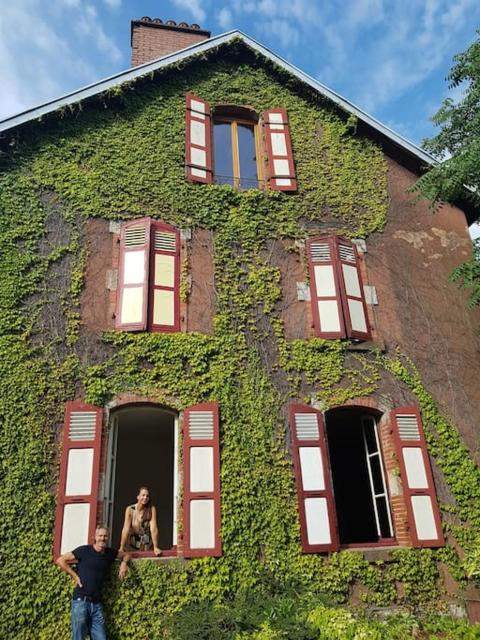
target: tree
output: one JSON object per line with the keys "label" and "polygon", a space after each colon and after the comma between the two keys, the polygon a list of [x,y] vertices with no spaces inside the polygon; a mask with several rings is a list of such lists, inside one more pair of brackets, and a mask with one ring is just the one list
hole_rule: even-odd
{"label": "tree", "polygon": [[[480,209],[480,37],[466,51],[455,56],[453,66],[447,79],[451,88],[463,88],[463,95],[457,102],[450,98],[446,99],[432,119],[433,123],[442,129],[436,136],[423,142],[424,148],[440,160],[439,164],[435,165],[417,181],[416,188],[422,195],[436,203],[458,199],[467,200]],[[480,306],[480,240],[474,242],[472,259],[456,268],[452,274],[451,280],[459,282],[460,286],[472,288],[469,306]]]}

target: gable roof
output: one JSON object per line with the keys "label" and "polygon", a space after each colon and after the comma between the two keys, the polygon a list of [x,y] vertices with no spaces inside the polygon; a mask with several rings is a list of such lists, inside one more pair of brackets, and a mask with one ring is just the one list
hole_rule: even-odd
{"label": "gable roof", "polygon": [[409,154],[413,155],[416,159],[428,165],[436,164],[435,159],[421,148],[407,140],[387,127],[355,105],[299,69],[252,38],[237,30],[233,30],[211,38],[137,67],[116,74],[108,78],[94,83],[58,98],[6,118],[0,121],[0,133],[11,129],[51,113],[60,108],[80,102],[85,99],[102,93],[123,83],[131,81],[184,60],[190,57],[213,49],[240,39],[245,45],[294,76],[320,94],[333,102],[343,110],[353,115]]}

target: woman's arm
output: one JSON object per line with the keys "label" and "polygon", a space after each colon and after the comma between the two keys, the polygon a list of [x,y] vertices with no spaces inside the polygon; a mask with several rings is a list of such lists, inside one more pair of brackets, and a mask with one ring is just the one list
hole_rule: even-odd
{"label": "woman's arm", "polygon": [[124,552],[125,550],[125,546],[127,543],[128,538],[131,527],[132,520],[131,509],[127,505],[125,512],[124,523],[121,535],[121,539],[120,544],[119,551]]}
{"label": "woman's arm", "polygon": [[152,505],[151,510],[150,528],[152,539],[154,551],[155,555],[160,556],[162,552],[158,544],[158,532],[157,519],[156,508]]}
{"label": "woman's arm", "polygon": [[117,557],[121,560],[118,574],[120,579],[124,579],[127,573],[128,569],[128,563],[131,557],[129,553],[119,550],[118,553]]}

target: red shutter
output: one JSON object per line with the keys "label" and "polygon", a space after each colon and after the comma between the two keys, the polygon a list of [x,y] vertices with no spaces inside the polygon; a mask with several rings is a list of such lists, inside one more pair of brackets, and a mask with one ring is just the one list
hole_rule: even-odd
{"label": "red shutter", "polygon": [[307,240],[307,250],[309,261],[311,298],[315,332],[316,336],[328,339],[346,338],[345,324],[342,309],[341,288],[339,280],[341,276],[337,266],[337,255],[336,237],[319,237]]}
{"label": "red shutter", "polygon": [[419,410],[415,407],[401,407],[391,411],[391,416],[401,473],[403,489],[406,503],[413,545],[417,547],[436,547],[443,546],[444,541],[439,511],[436,498],[433,478]]}
{"label": "red shutter", "polygon": [[287,191],[296,191],[297,187],[287,112],[285,109],[273,109],[263,113],[263,118],[264,132],[268,158],[267,179],[270,188],[274,190]]}
{"label": "red shutter", "polygon": [[147,326],[147,316],[149,272],[150,234],[151,221],[149,217],[131,221],[122,226],[120,241],[120,254],[119,279],[117,293],[117,304],[115,328],[128,331],[146,330]]}
{"label": "red shutter", "polygon": [[184,445],[183,453],[184,473],[184,557],[209,556],[221,556],[220,523],[220,470],[219,447],[219,425],[218,404],[213,402],[192,406],[185,410],[183,431]]}
{"label": "red shutter", "polygon": [[96,524],[102,421],[102,408],[75,401],[66,403],[63,439],[56,513],[54,544],[54,553],[56,557],[81,545],[93,543]]}
{"label": "red shutter", "polygon": [[300,516],[302,548],[306,552],[318,552],[333,551],[339,548],[339,543],[336,522],[335,510],[324,423],[321,413],[313,408],[302,405],[291,405],[289,410],[293,449],[293,456]]}
{"label": "red shutter", "polygon": [[359,262],[356,246],[351,242],[342,238],[335,238],[337,250],[337,268],[339,272],[338,279],[342,296],[342,303],[347,337],[356,339],[367,340],[371,337],[367,313],[366,304],[362,280],[359,268]]}
{"label": "red shutter", "polygon": [[180,238],[178,230],[164,223],[152,221],[150,281],[150,316],[149,325],[152,331],[178,331],[180,326],[180,301],[179,297],[180,279]]}
{"label": "red shutter", "polygon": [[211,184],[213,182],[212,163],[212,133],[211,114],[209,104],[203,100],[192,94],[186,93],[186,153],[185,158],[187,178],[194,182],[199,182]]}

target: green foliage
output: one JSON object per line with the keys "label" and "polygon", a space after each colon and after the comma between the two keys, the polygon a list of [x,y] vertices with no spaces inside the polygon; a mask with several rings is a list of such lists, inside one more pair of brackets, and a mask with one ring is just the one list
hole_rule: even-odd
{"label": "green foliage", "polygon": [[[286,342],[281,321],[280,271],[270,263],[271,243],[334,227],[352,238],[383,230],[387,209],[386,165],[379,147],[356,135],[354,124],[311,95],[303,95],[290,77],[275,69],[226,57],[206,65],[202,59],[183,69],[122,88],[103,98],[104,105],[86,104],[83,109],[30,126],[26,140],[15,147],[0,179],[0,356],[1,539],[2,543],[0,637],[10,637],[12,628],[20,640],[56,638],[68,638],[68,581],[50,562],[59,440],[64,402],[77,396],[100,406],[122,392],[139,393],[177,410],[199,402],[217,400],[221,411],[222,558],[136,562],[124,584],[112,574],[105,597],[110,637],[123,639],[158,638],[334,638],[337,628],[348,637],[388,637],[389,629],[412,630],[415,624],[409,617],[388,626],[330,606],[348,602],[354,585],[361,588],[364,606],[387,606],[397,601],[397,581],[403,582],[405,606],[422,607],[438,595],[434,553],[413,551],[396,554],[391,563],[369,563],[361,553],[348,551],[324,556],[302,554],[292,464],[286,446],[285,404],[290,400],[309,402],[313,398],[327,407],[376,390],[384,367],[410,385],[406,369],[368,354],[350,354],[345,342],[316,340]],[[215,335],[106,333],[85,346],[85,328],[81,327],[80,298],[88,256],[83,246],[83,226],[90,217],[119,220],[148,215],[183,228],[199,227],[213,231],[216,300]],[[239,192],[227,186],[189,185],[184,178],[184,94],[188,89],[213,103],[251,104],[258,112],[281,105],[288,108],[299,186],[297,195],[255,190]],[[447,480],[458,488],[460,513],[477,527],[477,517],[467,505],[466,485],[452,467],[461,463],[459,449],[448,455],[452,432],[435,413],[442,444],[429,443],[445,460]],[[182,300],[188,299],[188,264],[182,264]],[[450,637],[466,626],[458,621]],[[425,398],[423,410],[435,412]]]}

